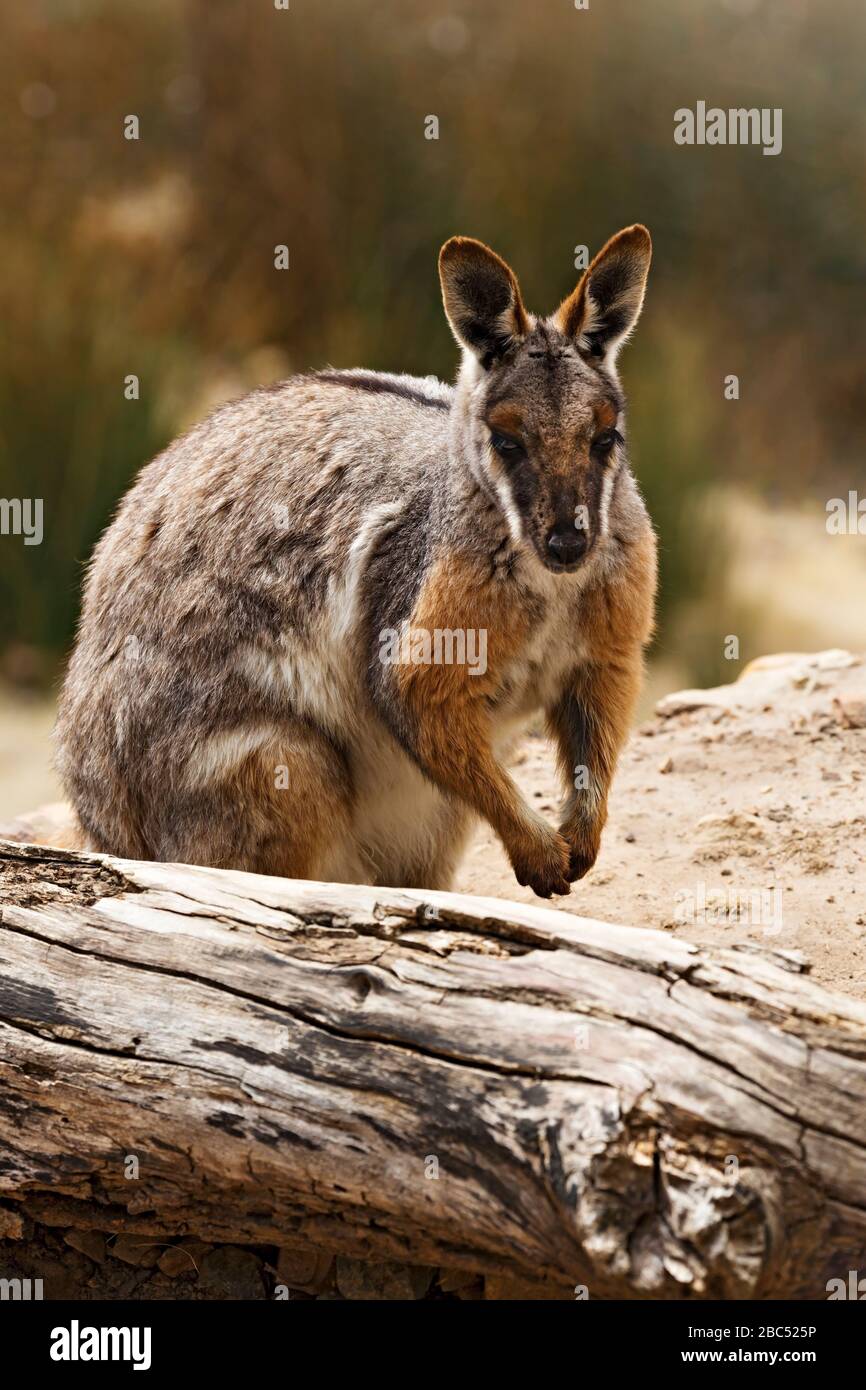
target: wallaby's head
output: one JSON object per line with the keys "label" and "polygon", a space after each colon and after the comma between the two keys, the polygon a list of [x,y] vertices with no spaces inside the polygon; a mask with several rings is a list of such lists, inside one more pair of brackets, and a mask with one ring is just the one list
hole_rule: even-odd
{"label": "wallaby's head", "polygon": [[577,569],[607,533],[608,511],[616,474],[624,459],[622,428],[623,399],[615,369],[616,355],[640,314],[651,257],[651,239],[645,227],[636,225],[620,231],[600,250],[572,293],[547,320],[526,312],[516,277],[507,264],[482,242],[458,236],[446,242],[440,254],[440,275],[447,318],[465,356],[455,407],[456,446],[467,455],[475,477],[504,509],[514,541],[530,543],[546,568],[563,573]]}

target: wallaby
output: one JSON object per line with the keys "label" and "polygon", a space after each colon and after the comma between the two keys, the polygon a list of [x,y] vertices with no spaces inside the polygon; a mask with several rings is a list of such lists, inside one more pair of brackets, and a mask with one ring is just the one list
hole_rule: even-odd
{"label": "wallaby", "polygon": [[[61,698],[57,730],[58,764],[89,848],[127,857],[188,862],[301,878],[447,888],[475,817],[486,819],[502,840],[518,881],[543,897],[566,893],[596,860],[614,765],[632,717],[653,617],[656,565],[654,532],[626,459],[622,396],[614,361],[641,308],[652,249],[647,229],[635,224],[611,238],[552,317],[528,314],[514,273],[478,240],[455,236],[441,248],[440,275],[446,315],[464,357],[454,387],[409,375],[329,370],[294,377],[220,408],[143,469],[96,549],[87,576],[80,627]],[[567,795],[558,831],[528,806],[502,763],[504,749],[542,711],[556,742]]]}

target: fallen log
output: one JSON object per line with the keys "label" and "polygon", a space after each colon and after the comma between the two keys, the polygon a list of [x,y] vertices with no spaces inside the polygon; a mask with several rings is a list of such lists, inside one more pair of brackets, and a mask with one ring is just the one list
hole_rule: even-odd
{"label": "fallen log", "polygon": [[132,862],[0,841],[0,1231],[32,1220],[45,1226],[281,1246],[300,1241],[355,1257],[478,1271],[573,1296],[577,1285],[591,1297],[824,1298],[828,1281],[866,1266],[866,1007],[813,984],[793,953],[712,948],[528,905],[435,892],[297,882],[197,867]]}

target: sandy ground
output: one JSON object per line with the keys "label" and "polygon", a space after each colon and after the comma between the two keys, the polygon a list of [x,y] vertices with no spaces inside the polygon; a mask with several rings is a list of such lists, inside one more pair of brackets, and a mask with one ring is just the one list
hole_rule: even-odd
{"label": "sandy ground", "polygon": [[52,752],[50,738],[55,715],[54,702],[49,698],[13,696],[0,687],[0,824],[43,804],[57,801],[61,795],[60,785],[51,765]]}
{"label": "sandy ground", "polygon": [[[663,712],[640,725],[622,757],[612,793],[610,815],[596,867],[555,906],[575,914],[665,930],[689,939],[727,946],[740,943],[801,952],[810,963],[813,977],[842,992],[866,999],[866,663],[845,653],[768,658],[753,664],[734,685],[666,697],[658,706]],[[455,884],[456,890],[519,900],[540,901],[517,884],[504,853],[491,830],[479,829]],[[528,799],[554,822],[559,802],[552,749],[543,737],[530,737],[518,753],[514,773]]]}

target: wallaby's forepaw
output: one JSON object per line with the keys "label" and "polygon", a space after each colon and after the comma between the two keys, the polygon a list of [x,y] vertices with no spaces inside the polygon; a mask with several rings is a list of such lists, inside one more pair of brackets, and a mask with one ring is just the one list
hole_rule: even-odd
{"label": "wallaby's forepaw", "polygon": [[567,876],[570,883],[581,879],[593,868],[600,849],[601,828],[583,826],[577,827],[563,824],[559,832],[569,845],[569,861]]}
{"label": "wallaby's forepaw", "polygon": [[522,886],[529,886],[539,897],[548,898],[554,895],[566,895],[571,891],[568,876],[570,857],[570,848],[563,836],[549,829],[546,834],[540,834],[525,842],[510,854],[511,861],[518,883]]}

